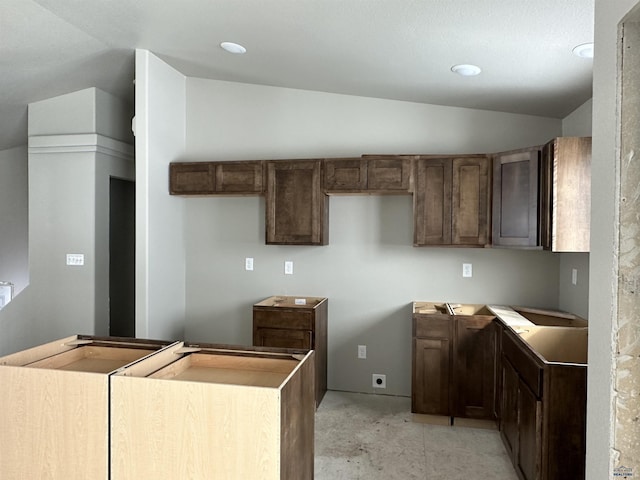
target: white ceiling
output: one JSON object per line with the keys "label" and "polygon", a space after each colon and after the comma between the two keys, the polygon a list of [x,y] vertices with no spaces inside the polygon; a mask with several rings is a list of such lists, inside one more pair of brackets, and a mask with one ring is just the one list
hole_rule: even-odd
{"label": "white ceiling", "polygon": [[[593,41],[594,0],[0,0],[0,150],[26,143],[26,104],[93,85],[132,101],[135,47],[149,50],[188,76],[200,77],[348,94],[563,118],[591,97],[592,60],[576,57],[570,52],[576,45]],[[461,78],[450,71],[452,64],[469,63],[480,65],[484,72],[476,77]],[[224,40],[243,44],[249,52],[239,57],[226,53],[218,46]]]}

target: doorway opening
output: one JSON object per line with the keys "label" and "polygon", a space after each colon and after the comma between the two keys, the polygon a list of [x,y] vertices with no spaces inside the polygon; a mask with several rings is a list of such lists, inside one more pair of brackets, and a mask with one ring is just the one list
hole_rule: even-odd
{"label": "doorway opening", "polygon": [[109,335],[121,337],[135,337],[135,182],[118,178],[110,177],[109,232]]}

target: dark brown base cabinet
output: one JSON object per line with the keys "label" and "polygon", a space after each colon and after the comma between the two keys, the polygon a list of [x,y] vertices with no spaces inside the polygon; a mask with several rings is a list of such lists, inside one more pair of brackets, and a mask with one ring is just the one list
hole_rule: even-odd
{"label": "dark brown base cabinet", "polygon": [[519,329],[505,328],[502,333],[502,398],[500,427],[502,439],[520,478],[524,480],[540,480],[585,479],[586,403],[586,366],[587,328],[534,326]]}
{"label": "dark brown base cabinet", "polygon": [[253,346],[315,350],[315,376],[316,406],[319,405],[327,389],[327,325],[328,299],[315,297],[273,296],[253,305]]}
{"label": "dark brown base cabinet", "polygon": [[495,333],[493,326],[494,316],[482,306],[474,305],[453,305],[445,303],[415,302],[413,309],[412,413],[417,413],[465,418],[486,419],[494,419]]}

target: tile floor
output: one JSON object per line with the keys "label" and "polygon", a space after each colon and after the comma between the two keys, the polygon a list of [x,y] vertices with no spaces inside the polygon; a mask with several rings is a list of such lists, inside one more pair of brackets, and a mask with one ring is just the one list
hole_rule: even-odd
{"label": "tile floor", "polygon": [[406,479],[439,480],[517,480],[517,476],[503,446],[497,430],[434,425],[415,422],[410,411],[410,398],[328,391],[316,413],[315,436],[315,480],[402,480]]}

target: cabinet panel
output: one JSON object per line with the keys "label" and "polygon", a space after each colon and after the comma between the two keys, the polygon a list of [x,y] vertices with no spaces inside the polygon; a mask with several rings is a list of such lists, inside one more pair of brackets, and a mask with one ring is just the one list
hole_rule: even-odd
{"label": "cabinet panel", "polygon": [[456,327],[454,365],[454,415],[469,418],[482,418],[487,419],[493,417],[494,398],[495,350],[495,331],[492,327],[493,318],[456,318]]}
{"label": "cabinet panel", "polygon": [[214,170],[210,162],[188,162],[183,163],[174,163],[170,164],[170,194],[175,195],[191,194],[194,195],[202,195],[213,194],[215,191]]}
{"label": "cabinet panel", "polygon": [[254,331],[254,346],[301,349],[313,349],[313,332],[310,330],[297,330],[287,329],[265,328],[257,327]]}
{"label": "cabinet panel", "polygon": [[391,157],[372,157],[367,159],[368,164],[367,183],[367,190],[392,192],[396,191],[399,193],[404,192],[408,192],[410,187],[411,159],[393,156]]}
{"label": "cabinet panel", "polygon": [[329,193],[356,192],[367,189],[367,162],[360,158],[338,158],[336,159],[324,159],[324,190]]}
{"label": "cabinet panel", "polygon": [[412,412],[424,414],[450,415],[450,359],[451,341],[446,338],[414,338],[414,356],[412,404]]}
{"label": "cabinet panel", "polygon": [[241,162],[220,162],[214,164],[215,170],[215,192],[221,194],[260,194],[263,190],[263,164],[259,161],[245,161]]}
{"label": "cabinet panel", "polygon": [[414,178],[415,187],[414,198],[414,245],[446,245],[451,243],[451,204],[452,172],[450,159],[418,159],[416,163]]}
{"label": "cabinet panel", "polygon": [[312,312],[303,310],[295,310],[277,309],[273,310],[265,309],[254,309],[253,319],[256,326],[270,328],[281,328],[309,330],[313,329],[313,316]]}
{"label": "cabinet panel", "polygon": [[591,163],[591,137],[559,137],[545,145],[542,158],[543,170],[543,184],[542,201],[545,208],[543,219],[543,248],[558,252],[589,252],[590,247]]}
{"label": "cabinet panel", "polygon": [[539,194],[538,175],[540,160],[540,148],[534,148],[521,151],[507,152],[495,155],[493,159],[493,245],[511,246],[534,247],[538,245],[538,198]]}
{"label": "cabinet panel", "polygon": [[500,428],[501,432],[501,436],[511,458],[514,459],[517,453],[518,437],[518,387],[519,379],[516,371],[508,360],[502,358],[502,386],[501,395],[502,399]]}
{"label": "cabinet panel", "polygon": [[321,182],[322,164],[320,160],[293,160],[289,161],[273,161],[267,162],[266,205],[266,244],[326,245],[328,238],[328,198],[321,190]]}
{"label": "cabinet panel", "polygon": [[476,157],[472,158],[456,158],[452,160],[452,245],[485,245],[488,240],[488,208],[489,204],[488,189],[488,157]]}
{"label": "cabinet panel", "polygon": [[525,480],[537,480],[541,478],[541,439],[542,435],[541,428],[541,420],[542,416],[541,403],[536,396],[521,379],[518,386],[518,414],[519,418],[518,441],[518,448],[516,458],[516,467]]}

